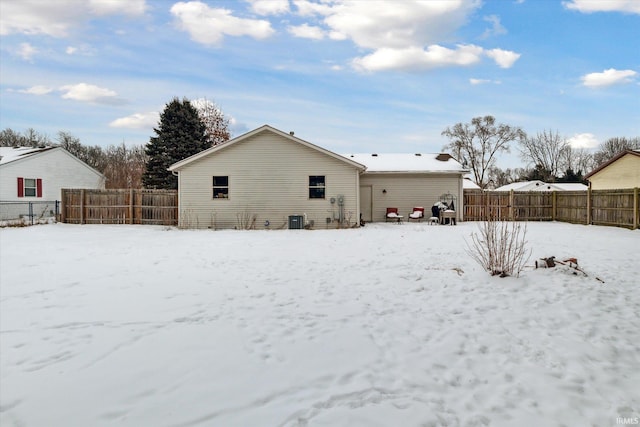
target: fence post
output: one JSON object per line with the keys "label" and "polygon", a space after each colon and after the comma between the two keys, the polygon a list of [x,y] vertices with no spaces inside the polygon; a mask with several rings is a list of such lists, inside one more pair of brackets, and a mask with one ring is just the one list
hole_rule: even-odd
{"label": "fence post", "polygon": [[514,201],[515,199],[514,194],[514,190],[512,189],[509,194],[509,207],[508,205],[509,211],[508,209],[509,220],[513,221],[514,219]]}
{"label": "fence post", "polygon": [[31,202],[28,203],[29,210],[29,214],[28,214],[30,218],[31,224],[32,226],[34,223],[33,205],[33,203]]}
{"label": "fence post", "polygon": [[557,192],[555,189],[552,193],[552,221],[556,221],[557,215]]}
{"label": "fence post", "polygon": [[85,195],[85,191],[86,190],[82,189],[80,191],[80,224],[84,224],[84,213],[85,215],[84,209]]}
{"label": "fence post", "polygon": [[635,186],[634,191],[634,222],[634,229],[636,229],[640,227],[640,220],[639,215],[640,207],[639,202],[640,204],[639,195],[639,188]]}
{"label": "fence post", "polygon": [[134,223],[133,219],[134,211],[134,192],[133,188],[130,188],[130,195],[129,214],[129,223],[132,224]]}
{"label": "fence post", "polygon": [[61,201],[60,216],[60,220],[62,223],[66,223],[66,207],[67,193],[66,189],[62,189],[61,194]]}
{"label": "fence post", "polygon": [[588,225],[592,224],[592,191],[590,185],[587,190],[587,225]]}

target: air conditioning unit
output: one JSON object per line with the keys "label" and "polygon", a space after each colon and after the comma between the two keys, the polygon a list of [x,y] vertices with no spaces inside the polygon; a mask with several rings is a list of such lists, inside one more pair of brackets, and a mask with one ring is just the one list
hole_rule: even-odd
{"label": "air conditioning unit", "polygon": [[304,229],[304,216],[300,215],[291,215],[290,214],[288,223],[289,225],[288,229]]}

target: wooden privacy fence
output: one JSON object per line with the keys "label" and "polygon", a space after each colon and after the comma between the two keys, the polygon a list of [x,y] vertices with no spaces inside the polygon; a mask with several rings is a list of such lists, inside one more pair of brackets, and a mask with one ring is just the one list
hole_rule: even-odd
{"label": "wooden privacy fence", "polygon": [[178,225],[178,196],[176,190],[117,189],[102,190],[84,189],[62,189],[62,196],[60,213],[61,221],[66,223],[83,224],[137,224],[160,225]]}
{"label": "wooden privacy fence", "polygon": [[618,226],[636,229],[640,227],[640,211],[639,188],[615,190],[595,190],[564,192],[559,191],[549,192],[503,192],[472,190],[464,190],[464,219],[468,221],[483,220],[490,216],[497,219],[509,220],[552,221],[599,225]]}

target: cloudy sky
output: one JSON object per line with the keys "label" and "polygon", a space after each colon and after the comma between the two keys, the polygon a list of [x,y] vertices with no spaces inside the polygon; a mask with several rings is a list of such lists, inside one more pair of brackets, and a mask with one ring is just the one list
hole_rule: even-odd
{"label": "cloudy sky", "polygon": [[231,119],[234,137],[266,123],[337,152],[438,152],[448,140],[440,134],[445,128],[481,115],[493,115],[500,122],[521,127],[530,134],[552,129],[572,140],[575,146],[592,147],[612,136],[640,136],[640,0],[432,0],[428,1],[240,0],[173,1],[167,0],[1,0],[0,5],[0,127],[22,132],[31,127],[54,138],[59,130],[69,131],[87,145],[147,144],[160,112],[173,97],[214,100]]}

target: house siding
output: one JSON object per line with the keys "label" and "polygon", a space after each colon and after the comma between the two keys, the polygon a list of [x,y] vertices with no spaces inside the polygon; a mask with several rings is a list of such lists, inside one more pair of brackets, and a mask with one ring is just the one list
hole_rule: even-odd
{"label": "house siding", "polygon": [[640,156],[631,154],[627,154],[596,173],[589,178],[592,190],[611,189],[619,189],[640,187]]}
{"label": "house siding", "polygon": [[[61,188],[84,188],[101,189],[105,187],[104,177],[73,156],[62,149],[52,149],[4,164],[0,166],[0,201],[21,201],[25,202],[41,200],[52,201],[61,199]],[[19,197],[17,188],[18,178],[27,178],[42,179],[38,197]]]}
{"label": "house siding", "polygon": [[372,219],[363,218],[375,222],[385,221],[387,207],[395,207],[399,209],[399,214],[404,216],[405,220],[414,207],[420,206],[425,207],[425,216],[430,216],[431,206],[439,200],[442,194],[449,193],[457,197],[455,206],[459,220],[462,220],[462,174],[414,173],[365,173],[360,178],[360,187],[371,186],[372,190],[371,206]]}
{"label": "house siding", "polygon": [[[332,204],[329,199],[344,196],[344,218],[352,225],[357,224],[359,208],[359,169],[353,166],[306,146],[269,131],[264,131],[196,160],[181,168],[179,172],[179,225],[184,228],[203,228],[222,229],[241,228],[240,219],[255,217],[255,228],[263,229],[267,220],[271,229],[288,228],[288,218],[292,215],[303,215],[307,222],[313,221],[315,228],[334,228],[339,226],[338,219],[340,212],[337,202]],[[325,175],[325,199],[309,199],[309,175]],[[212,176],[229,176],[229,199],[213,199]],[[328,224],[326,218],[332,219]]]}

